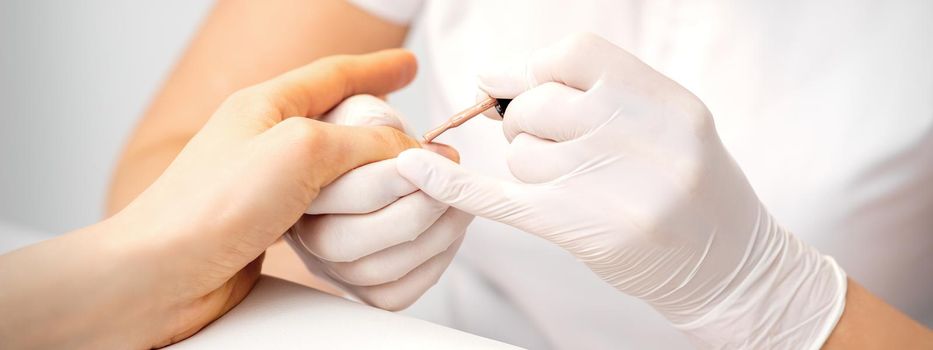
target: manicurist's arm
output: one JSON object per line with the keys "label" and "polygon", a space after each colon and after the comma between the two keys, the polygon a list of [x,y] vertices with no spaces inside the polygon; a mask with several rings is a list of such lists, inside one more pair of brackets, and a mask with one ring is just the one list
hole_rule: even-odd
{"label": "manicurist's arm", "polygon": [[874,295],[854,281],[849,280],[846,298],[846,307],[836,326],[824,345],[822,349],[928,349],[933,348],[933,332],[915,321]]}

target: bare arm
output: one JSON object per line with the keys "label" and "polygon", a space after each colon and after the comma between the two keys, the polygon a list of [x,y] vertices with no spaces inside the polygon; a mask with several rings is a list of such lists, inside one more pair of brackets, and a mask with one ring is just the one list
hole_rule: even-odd
{"label": "bare arm", "polygon": [[401,46],[408,28],[381,20],[341,0],[271,0],[265,1],[229,0],[218,2],[137,127],[120,160],[111,184],[107,207],[108,216],[120,210],[154,181],[200,128],[223,99],[238,89],[264,80],[327,55],[371,52],[380,49]]}
{"label": "bare arm", "polygon": [[929,349],[933,348],[933,333],[927,328],[913,320],[875,296],[854,281],[849,280],[846,298],[846,306],[843,314],[823,348],[828,350],[835,349]]}

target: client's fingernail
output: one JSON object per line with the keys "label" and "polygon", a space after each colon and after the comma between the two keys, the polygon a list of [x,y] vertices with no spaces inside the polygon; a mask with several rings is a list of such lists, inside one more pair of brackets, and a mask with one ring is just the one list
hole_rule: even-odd
{"label": "client's fingernail", "polygon": [[458,152],[453,148],[449,146],[444,144],[431,142],[432,143],[422,143],[422,148],[445,157],[459,163],[460,158]]}

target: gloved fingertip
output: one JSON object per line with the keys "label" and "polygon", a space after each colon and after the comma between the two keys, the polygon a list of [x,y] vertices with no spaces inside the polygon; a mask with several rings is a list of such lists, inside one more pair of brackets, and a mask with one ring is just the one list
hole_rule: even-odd
{"label": "gloved fingertip", "polygon": [[399,174],[417,187],[422,188],[427,184],[431,172],[437,162],[450,161],[443,157],[430,151],[423,149],[409,149],[400,153],[396,160],[396,166]]}
{"label": "gloved fingertip", "polygon": [[334,124],[357,126],[388,126],[403,131],[407,130],[404,119],[397,110],[380,98],[375,96],[364,94],[359,94],[348,97],[320,119],[326,122]]}
{"label": "gloved fingertip", "polygon": [[487,95],[498,98],[513,98],[529,88],[525,72],[524,64],[504,62],[503,63],[481,69],[477,76],[477,82],[479,89]]}

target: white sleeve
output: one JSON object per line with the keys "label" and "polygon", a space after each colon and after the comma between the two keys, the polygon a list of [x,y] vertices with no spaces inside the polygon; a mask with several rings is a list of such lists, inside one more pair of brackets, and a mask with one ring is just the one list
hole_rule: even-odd
{"label": "white sleeve", "polygon": [[363,10],[378,17],[397,24],[406,25],[410,23],[418,13],[425,0],[347,0],[351,3]]}

